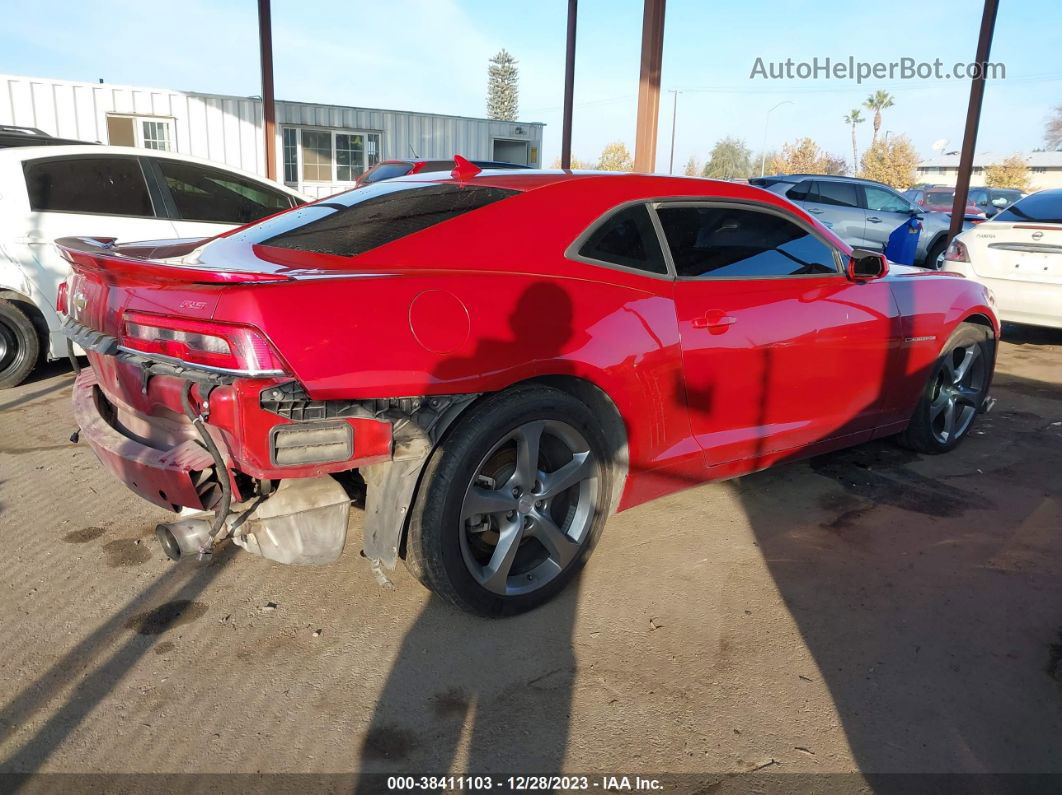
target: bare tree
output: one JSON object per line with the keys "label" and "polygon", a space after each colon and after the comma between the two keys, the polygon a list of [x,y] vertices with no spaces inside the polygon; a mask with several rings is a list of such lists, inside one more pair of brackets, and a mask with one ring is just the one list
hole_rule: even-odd
{"label": "bare tree", "polygon": [[1062,105],[1058,105],[1053,109],[1052,114],[1046,123],[1044,140],[1046,149],[1054,151],[1062,150]]}

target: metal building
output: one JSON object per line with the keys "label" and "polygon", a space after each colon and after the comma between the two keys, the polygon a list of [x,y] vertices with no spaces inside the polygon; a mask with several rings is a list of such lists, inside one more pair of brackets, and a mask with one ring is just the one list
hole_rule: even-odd
{"label": "metal building", "polygon": [[[266,176],[261,99],[129,86],[0,75],[0,124],[34,127],[52,135],[95,142],[163,149],[202,157]],[[542,123],[492,121],[488,119],[277,100],[277,174],[287,184],[315,199],[349,188],[358,174],[379,160],[410,157],[447,158],[456,153],[472,159],[490,159],[541,166]]]}

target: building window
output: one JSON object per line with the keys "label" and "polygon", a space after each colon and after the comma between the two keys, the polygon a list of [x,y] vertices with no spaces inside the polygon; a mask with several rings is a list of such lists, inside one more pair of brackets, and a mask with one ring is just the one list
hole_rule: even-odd
{"label": "building window", "polygon": [[1041,174],[1046,173],[1046,167],[1034,167],[1030,169],[1032,173]]}
{"label": "building window", "polygon": [[283,128],[283,149],[284,181],[287,183],[297,183],[298,179],[297,130],[294,128]]}
{"label": "building window", "polygon": [[370,133],[286,127],[282,130],[285,182],[295,183],[299,181],[316,182],[354,182],[360,174],[380,160],[380,133]]}
{"label": "building window", "polygon": [[163,151],[175,151],[172,128],[172,119],[154,117],[109,115],[107,117],[108,142],[112,145],[131,146]]}

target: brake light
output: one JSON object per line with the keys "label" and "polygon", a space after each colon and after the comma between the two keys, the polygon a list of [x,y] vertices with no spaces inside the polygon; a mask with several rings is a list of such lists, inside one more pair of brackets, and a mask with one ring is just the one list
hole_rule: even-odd
{"label": "brake light", "polygon": [[968,250],[966,246],[956,238],[950,244],[943,258],[947,261],[958,262],[970,262]]}
{"label": "brake light", "polygon": [[129,311],[125,314],[121,347],[130,351],[164,357],[189,366],[249,375],[274,375],[287,373],[287,367],[260,331],[248,326],[165,317]]}
{"label": "brake light", "polygon": [[68,285],[66,281],[64,281],[59,284],[56,300],[56,309],[59,315],[69,315],[68,304]]}

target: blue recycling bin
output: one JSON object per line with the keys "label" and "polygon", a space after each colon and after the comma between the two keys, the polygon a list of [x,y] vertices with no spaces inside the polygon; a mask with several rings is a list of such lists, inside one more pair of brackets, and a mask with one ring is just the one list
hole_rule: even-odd
{"label": "blue recycling bin", "polygon": [[890,234],[885,251],[886,256],[890,261],[900,264],[913,265],[920,233],[923,225],[919,218],[912,216],[898,227]]}

